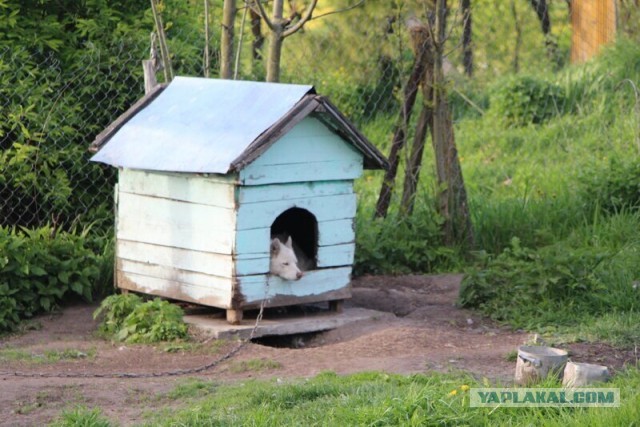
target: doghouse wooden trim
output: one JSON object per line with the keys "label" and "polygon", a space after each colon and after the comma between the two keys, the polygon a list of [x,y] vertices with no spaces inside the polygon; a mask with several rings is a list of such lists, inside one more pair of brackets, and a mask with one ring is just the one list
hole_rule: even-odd
{"label": "doghouse wooden trim", "polygon": [[294,304],[305,302],[315,302],[347,298],[351,296],[350,284],[351,265],[340,267],[314,270],[306,273],[299,281],[289,281],[266,274],[238,277],[237,284],[237,299],[243,301],[239,307],[252,307],[260,304],[263,299],[268,299],[267,306],[276,306]]}

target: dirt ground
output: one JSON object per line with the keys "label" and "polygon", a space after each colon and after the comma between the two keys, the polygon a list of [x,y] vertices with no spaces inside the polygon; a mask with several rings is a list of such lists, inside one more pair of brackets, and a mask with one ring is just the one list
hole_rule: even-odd
{"label": "dirt ground", "polygon": [[[309,377],[328,370],[343,374],[375,370],[404,374],[432,371],[462,370],[503,382],[512,380],[515,362],[507,360],[507,355],[531,338],[529,334],[500,327],[488,320],[454,305],[461,279],[459,275],[424,276],[414,275],[397,277],[377,276],[362,277],[353,281],[353,298],[345,305],[369,308],[387,313],[372,321],[362,322],[319,334],[276,343],[285,347],[248,342],[236,355],[206,371],[187,376],[227,382],[250,378]],[[100,408],[105,416],[126,426],[142,422],[144,415],[158,406],[166,407],[168,401],[155,398],[171,390],[184,376],[149,378],[95,378],[95,374],[163,372],[202,366],[217,360],[237,346],[237,342],[208,342],[171,352],[167,351],[167,345],[132,345],[109,342],[95,337],[97,323],[91,318],[96,305],[76,305],[62,309],[60,313],[37,318],[34,330],[0,340],[0,348],[20,350],[36,356],[51,351],[71,350],[80,357],[52,363],[38,363],[23,360],[3,361],[0,367],[0,425],[21,426],[42,425],[54,419],[63,410],[80,405]],[[602,344],[579,343],[568,346],[573,360],[604,364],[615,370],[636,359],[634,353],[615,349]],[[17,377],[11,374],[16,371],[37,374],[87,374],[86,378]]]}

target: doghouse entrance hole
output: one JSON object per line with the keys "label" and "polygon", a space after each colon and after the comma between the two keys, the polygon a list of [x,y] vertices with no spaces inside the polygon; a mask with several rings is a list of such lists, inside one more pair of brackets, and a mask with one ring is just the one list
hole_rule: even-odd
{"label": "doghouse entrance hole", "polygon": [[299,248],[311,263],[310,269],[315,269],[317,264],[318,238],[318,225],[315,216],[307,210],[300,208],[292,208],[285,211],[276,218],[271,227],[271,236],[281,236],[286,237],[291,236],[292,240]]}

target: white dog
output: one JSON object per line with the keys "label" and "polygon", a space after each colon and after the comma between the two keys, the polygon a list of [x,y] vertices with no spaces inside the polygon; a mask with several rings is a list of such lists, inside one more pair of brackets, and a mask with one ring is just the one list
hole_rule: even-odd
{"label": "white dog", "polygon": [[293,242],[290,235],[283,244],[284,237],[277,236],[272,238],[270,246],[270,273],[278,276],[286,280],[298,280],[302,278],[305,273],[301,270],[311,268],[311,263],[300,249]]}

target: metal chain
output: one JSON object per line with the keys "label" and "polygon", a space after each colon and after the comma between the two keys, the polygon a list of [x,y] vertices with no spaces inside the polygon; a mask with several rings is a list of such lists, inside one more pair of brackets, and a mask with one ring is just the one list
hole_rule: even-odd
{"label": "metal chain", "polygon": [[0,371],[0,377],[42,378],[154,378],[178,376],[200,373],[211,369],[234,356],[254,338],[258,327],[263,318],[264,310],[267,300],[269,284],[269,274],[267,276],[265,296],[260,305],[260,309],[253,328],[248,338],[242,341],[225,355],[207,364],[197,367],[185,369],[179,369],[171,371],[143,373],[64,373],[37,373],[14,371]]}

